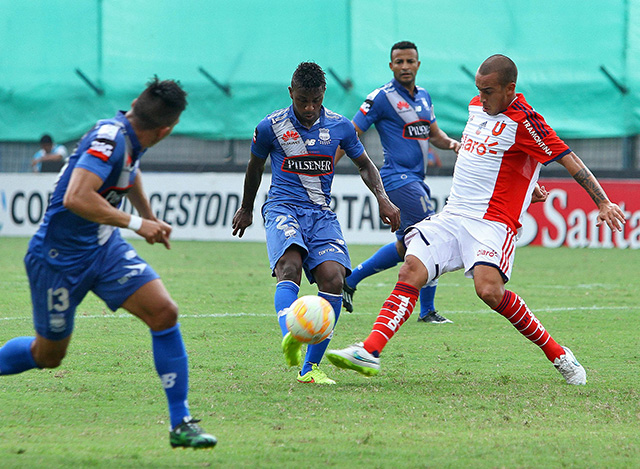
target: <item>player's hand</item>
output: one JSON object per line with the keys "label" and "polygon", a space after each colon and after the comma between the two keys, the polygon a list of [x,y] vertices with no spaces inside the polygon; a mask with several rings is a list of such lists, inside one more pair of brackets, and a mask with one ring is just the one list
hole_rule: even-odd
{"label": "player's hand", "polygon": [[537,183],[535,187],[532,194],[531,203],[545,202],[547,200],[549,193],[544,186],[539,186]]}
{"label": "player's hand", "polygon": [[457,155],[460,149],[461,145],[461,143],[460,142],[453,139],[452,138],[449,144],[449,149],[454,151]]}
{"label": "player's hand", "polygon": [[600,226],[602,223],[606,223],[612,231],[622,231],[622,225],[624,225],[626,221],[624,213],[617,204],[608,201],[600,204],[599,209],[596,226]]}
{"label": "player's hand", "polygon": [[246,228],[252,224],[253,210],[249,210],[242,207],[240,207],[234,215],[232,222],[232,235],[234,236],[237,234],[240,239],[243,236]]}
{"label": "player's hand", "polygon": [[400,210],[387,198],[379,200],[379,207],[380,217],[383,222],[387,224],[391,225],[391,231],[394,232],[400,227]]}
{"label": "player's hand", "polygon": [[153,220],[149,219],[143,219],[141,228],[136,233],[143,237],[150,244],[160,243],[164,244],[167,249],[170,249],[170,244],[169,239],[172,229],[171,225],[161,220],[157,219]]}

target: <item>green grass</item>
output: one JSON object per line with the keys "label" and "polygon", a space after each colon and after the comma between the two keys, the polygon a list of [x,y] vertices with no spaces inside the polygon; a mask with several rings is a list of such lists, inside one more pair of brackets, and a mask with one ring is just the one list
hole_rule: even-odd
{"label": "green grass", "polygon": [[[570,346],[588,372],[588,386],[569,387],[540,351],[476,298],[471,281],[458,272],[441,277],[436,305],[455,324],[438,326],[408,321],[384,350],[381,374],[371,379],[324,364],[323,369],[339,383],[334,387],[320,387],[295,383],[296,370],[286,368],[279,350],[280,336],[273,308],[274,279],[270,275],[264,245],[255,243],[174,242],[172,251],[135,242],[137,249],[157,270],[181,308],[181,324],[191,364],[190,406],[194,415],[203,419],[202,426],[220,439],[214,451],[172,450],[169,446],[165,397],[153,368],[149,334],[143,324],[121,311],[113,313],[91,294],[80,306],[69,354],[60,368],[0,378],[0,462],[2,468],[27,467],[320,467],[377,468],[402,467],[640,467],[640,409],[638,288],[640,251],[520,248],[509,288],[519,293],[558,342]],[[22,262],[27,240],[0,237],[0,344],[15,336],[32,334],[28,286]],[[343,347],[366,337],[379,308],[396,282],[397,268],[366,279],[357,289],[354,314],[342,313],[332,346]],[[354,264],[368,257],[376,248],[369,246],[351,246]],[[313,287],[303,284],[301,294],[314,293]]]}

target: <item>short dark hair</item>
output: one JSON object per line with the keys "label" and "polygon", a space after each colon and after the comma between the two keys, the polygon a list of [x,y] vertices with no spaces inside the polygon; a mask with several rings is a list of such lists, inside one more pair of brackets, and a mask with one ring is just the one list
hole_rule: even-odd
{"label": "short dark hair", "polygon": [[499,81],[502,86],[506,86],[510,83],[516,83],[518,72],[515,63],[508,57],[500,54],[496,54],[489,57],[482,63],[478,69],[478,73],[485,76],[498,71]]}
{"label": "short dark hair", "polygon": [[53,142],[53,141],[52,137],[48,134],[43,134],[40,140],[40,144],[52,144]]}
{"label": "short dark hair", "polygon": [[390,53],[390,57],[392,61],[393,50],[405,49],[412,49],[416,51],[416,54],[418,54],[418,50],[416,44],[410,41],[402,41],[395,43],[392,47]]}
{"label": "short dark hair", "polygon": [[186,107],[187,103],[186,99],[187,93],[183,90],[179,81],[169,80],[160,81],[158,77],[154,76],[147,84],[147,87],[138,97],[133,107],[133,114],[138,125],[145,130],[171,126],[176,122],[182,112]]}
{"label": "short dark hair", "polygon": [[306,89],[308,90],[321,88],[326,90],[326,84],[325,73],[319,65],[313,62],[301,62],[298,66],[293,74],[291,81],[291,87],[295,89]]}

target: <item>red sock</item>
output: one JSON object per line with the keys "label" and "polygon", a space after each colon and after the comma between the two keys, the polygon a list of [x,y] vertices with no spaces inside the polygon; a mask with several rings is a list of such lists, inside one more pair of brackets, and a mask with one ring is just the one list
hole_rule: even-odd
{"label": "red sock", "polygon": [[398,282],[393,291],[383,305],[370,334],[364,342],[364,348],[370,353],[379,354],[387,343],[403,323],[409,318],[413,311],[419,295],[419,290],[411,285],[402,282]]}
{"label": "red sock", "polygon": [[516,293],[506,290],[501,302],[495,309],[495,311],[506,317],[519,332],[541,348],[549,360],[553,362],[557,358],[565,353],[561,346],[557,344],[530,310],[522,299]]}

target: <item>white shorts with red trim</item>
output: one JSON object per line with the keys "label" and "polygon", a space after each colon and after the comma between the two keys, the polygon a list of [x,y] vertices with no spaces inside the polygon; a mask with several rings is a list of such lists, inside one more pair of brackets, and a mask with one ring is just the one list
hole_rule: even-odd
{"label": "white shorts with red trim", "polygon": [[488,220],[470,218],[445,212],[441,212],[422,221],[408,228],[404,238],[407,247],[406,256],[412,255],[418,258],[428,270],[428,283],[445,273],[464,268],[466,277],[473,278],[473,270],[476,265],[488,265],[499,269],[505,283],[509,280],[512,271],[517,237],[515,232],[505,224]]}

